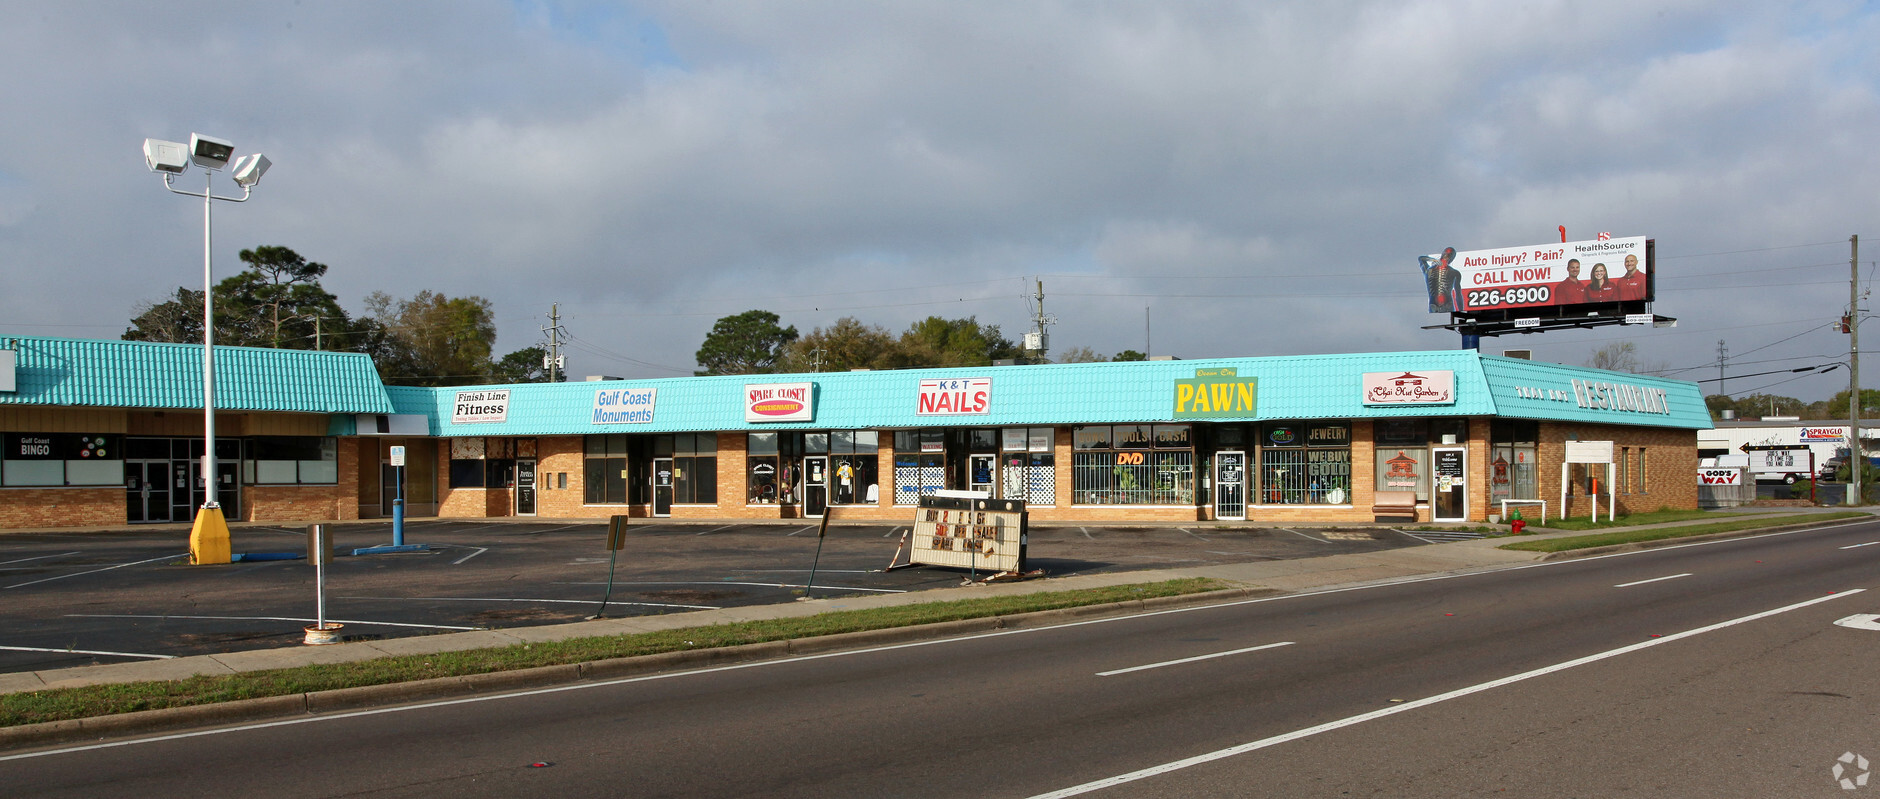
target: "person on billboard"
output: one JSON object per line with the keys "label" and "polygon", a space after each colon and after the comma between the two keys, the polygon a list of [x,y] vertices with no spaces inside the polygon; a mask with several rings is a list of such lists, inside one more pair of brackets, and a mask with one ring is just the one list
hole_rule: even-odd
{"label": "person on billboard", "polygon": [[1428,312],[1460,312],[1464,310],[1461,294],[1462,274],[1451,265],[1457,251],[1452,247],[1447,247],[1440,256],[1419,256],[1419,264],[1424,274],[1429,300]]}
{"label": "person on billboard", "polygon": [[1587,303],[1592,303],[1617,301],[1620,297],[1618,285],[1609,279],[1607,267],[1602,263],[1596,263],[1591,267],[1590,278],[1585,289]]}
{"label": "person on billboard", "polygon": [[1639,262],[1636,254],[1627,254],[1624,261],[1624,274],[1612,280],[1618,286],[1618,300],[1644,300],[1646,293],[1646,276],[1638,270]]}
{"label": "person on billboard", "polygon": [[1570,259],[1565,267],[1568,277],[1556,285],[1553,294],[1553,303],[1557,305],[1565,305],[1578,304],[1586,302],[1585,283],[1579,278],[1580,268],[1580,261],[1576,259]]}

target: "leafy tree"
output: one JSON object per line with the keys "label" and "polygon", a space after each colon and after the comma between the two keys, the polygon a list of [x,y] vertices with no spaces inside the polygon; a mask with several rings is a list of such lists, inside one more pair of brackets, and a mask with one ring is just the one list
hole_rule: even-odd
{"label": "leafy tree", "polygon": [[[1843,389],[1827,400],[1816,417],[1824,419],[1845,419],[1849,417],[1849,391]],[[1870,389],[1862,388],[1861,393],[1861,402],[1862,418],[1866,419],[1871,414],[1880,413],[1880,389]]]}
{"label": "leafy tree", "polygon": [[898,349],[891,360],[893,366],[899,368],[991,365],[993,360],[1015,358],[1022,354],[1018,348],[1001,334],[997,325],[981,325],[972,317],[948,320],[935,315],[914,324],[900,337]]}
{"label": "leafy tree", "polygon": [[1055,361],[1059,363],[1081,363],[1104,362],[1110,360],[1087,346],[1080,346],[1064,351]]}
{"label": "leafy tree", "polygon": [[496,334],[490,301],[473,295],[454,299],[425,289],[407,300],[398,300],[382,292],[374,292],[366,298],[367,310],[375,326],[366,330],[381,377],[388,382],[435,386],[465,385],[491,381],[494,372],[491,356]]}
{"label": "leafy tree", "polygon": [[777,370],[785,372],[840,371],[881,368],[892,361],[892,355],[898,345],[892,334],[885,328],[864,324],[852,317],[843,317],[827,328],[819,327],[788,345],[777,363]]}
{"label": "leafy tree", "polygon": [[217,287],[218,301],[227,310],[229,327],[238,331],[233,337],[251,345],[303,349],[344,349],[337,345],[351,325],[335,296],[323,289],[318,280],[329,270],[325,264],[310,262],[288,247],[264,246],[238,253],[248,269],[221,282]]}
{"label": "leafy tree", "polygon": [[[549,371],[543,366],[548,354],[547,349],[539,344],[509,353],[495,363],[492,371],[491,382],[520,383],[549,382]],[[564,382],[568,379],[565,371],[558,371],[555,382]]]}
{"label": "leafy tree", "polygon": [[796,327],[779,327],[780,316],[765,310],[750,310],[743,313],[719,318],[695,354],[696,362],[704,368],[694,373],[700,375],[773,374],[786,347],[798,338]]}
{"label": "leafy tree", "polygon": [[1113,362],[1123,362],[1146,361],[1148,357],[1146,354],[1132,349],[1126,349],[1115,355],[1111,360]]}
{"label": "leafy tree", "polygon": [[121,337],[123,340],[174,343],[200,343],[202,339],[202,292],[179,287],[174,298],[165,301],[140,303],[134,310],[134,316],[129,327]]}

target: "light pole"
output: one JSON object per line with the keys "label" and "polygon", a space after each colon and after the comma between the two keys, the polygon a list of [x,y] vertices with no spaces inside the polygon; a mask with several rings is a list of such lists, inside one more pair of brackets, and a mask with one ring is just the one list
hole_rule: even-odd
{"label": "light pole", "polygon": [[[218,483],[215,433],[213,347],[212,210],[213,201],[245,202],[271,163],[265,156],[254,154],[235,159],[230,175],[243,192],[240,197],[215,196],[211,188],[213,174],[228,165],[234,146],[226,141],[192,133],[189,144],[152,139],[144,140],[144,154],[149,170],[163,174],[166,187],[173,193],[204,198],[204,253],[203,370],[205,445],[200,467],[206,500],[194,519],[190,540],[191,561],[196,564],[226,564],[231,562],[231,548],[227,524],[217,499]],[[175,176],[184,173],[192,162],[205,170],[205,190],[199,193],[179,189],[172,184]]]}

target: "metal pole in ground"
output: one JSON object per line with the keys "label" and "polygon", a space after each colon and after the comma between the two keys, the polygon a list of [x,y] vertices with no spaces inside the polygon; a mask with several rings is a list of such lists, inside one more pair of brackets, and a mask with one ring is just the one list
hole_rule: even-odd
{"label": "metal pole in ground", "polygon": [[587,619],[601,619],[610,598],[615,576],[615,569],[618,551],[623,548],[628,517],[624,515],[615,515],[610,518],[608,529],[607,546],[610,553],[608,582],[602,602],[596,613]]}
{"label": "metal pole in ground", "polygon": [[799,602],[809,600],[817,569],[819,565],[820,555],[832,513],[832,509],[825,506],[818,533],[818,544],[808,581],[806,582],[804,595],[798,598]]}

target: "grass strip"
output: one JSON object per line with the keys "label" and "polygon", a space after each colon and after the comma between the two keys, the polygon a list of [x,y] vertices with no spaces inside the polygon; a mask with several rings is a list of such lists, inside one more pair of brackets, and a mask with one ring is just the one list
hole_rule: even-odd
{"label": "grass strip", "polygon": [[391,656],[362,661],[170,680],[88,686],[0,695],[0,727],[239,700],[666,653],[1015,614],[1204,592],[1229,587],[1219,580],[1191,578],[1150,583],[916,604],[873,609],[833,611],[805,617],[717,624],[643,633],[603,636],[425,655]]}
{"label": "grass strip", "polygon": [[1793,519],[1778,519],[1762,518],[1707,524],[1632,530],[1589,535],[1513,542],[1501,545],[1500,549],[1543,552],[1556,552],[1629,543],[1687,537],[1709,534],[1779,526],[1786,523],[1824,521],[1867,517],[1871,518],[1870,514],[1855,512],[1834,512],[1809,515]]}

